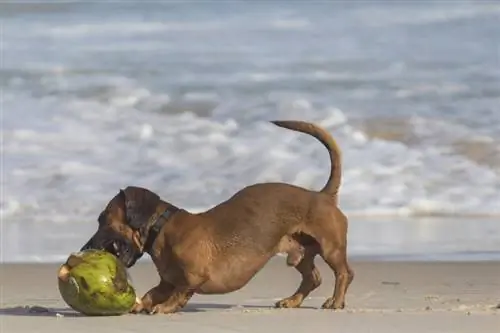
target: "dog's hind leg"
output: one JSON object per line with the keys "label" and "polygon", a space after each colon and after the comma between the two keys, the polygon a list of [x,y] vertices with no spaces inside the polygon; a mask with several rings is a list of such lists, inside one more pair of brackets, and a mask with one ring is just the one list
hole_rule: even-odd
{"label": "dog's hind leg", "polygon": [[300,307],[303,301],[312,291],[320,286],[321,282],[321,278],[320,273],[314,263],[314,259],[317,254],[317,245],[311,245],[305,247],[302,259],[300,261],[295,267],[302,276],[302,280],[296,292],[291,296],[279,301],[275,305],[276,308],[293,308]]}
{"label": "dog's hind leg", "polygon": [[343,309],[345,306],[345,297],[348,288],[354,277],[354,273],[347,262],[345,249],[334,249],[330,251],[322,254],[323,258],[333,270],[335,275],[335,284],[333,296],[327,299],[321,307],[325,309]]}
{"label": "dog's hind leg", "polygon": [[337,228],[327,227],[321,230],[322,237],[318,239],[321,248],[320,255],[334,272],[335,278],[335,284],[333,296],[327,299],[321,307],[325,309],[343,309],[345,306],[345,297],[348,288],[354,277],[354,272],[347,262],[347,254],[346,250],[347,244],[347,226],[346,221],[342,221],[343,225],[341,229]]}

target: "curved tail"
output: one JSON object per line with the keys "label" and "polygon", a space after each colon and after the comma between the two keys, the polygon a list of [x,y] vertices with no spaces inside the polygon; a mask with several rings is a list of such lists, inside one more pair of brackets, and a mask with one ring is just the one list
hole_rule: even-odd
{"label": "curved tail", "polygon": [[334,138],[324,129],[312,123],[301,121],[295,121],[291,120],[289,121],[270,121],[274,124],[280,127],[308,134],[314,137],[322,143],[327,149],[329,153],[331,164],[331,170],[329,178],[327,182],[321,191],[330,195],[336,198],[338,193],[341,181],[341,168],[342,164],[341,155],[341,151]]}

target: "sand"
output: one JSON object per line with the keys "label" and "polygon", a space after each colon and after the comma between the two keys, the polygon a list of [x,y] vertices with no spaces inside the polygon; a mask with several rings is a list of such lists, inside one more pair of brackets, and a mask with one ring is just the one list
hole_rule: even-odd
{"label": "sand", "polygon": [[[286,267],[283,258],[275,258],[242,290],[225,295],[195,295],[182,313],[170,315],[126,315],[118,317],[83,317],[69,310],[59,296],[56,280],[57,265],[45,264],[1,264],[1,294],[0,333],[49,332],[123,332],[260,332],[392,332],[397,333],[448,332],[459,333],[500,332],[500,309],[496,308],[500,302],[500,262],[385,262],[351,261],[357,277],[349,290],[346,309],[336,312],[318,309],[325,298],[331,294],[333,278],[329,270],[318,257],[317,262],[323,276],[323,285],[311,294],[300,309],[272,309],[272,305],[276,300],[293,293],[300,279],[294,269]],[[137,291],[142,294],[159,280],[152,263],[147,262],[130,269]],[[30,305],[41,307],[29,310]]]}

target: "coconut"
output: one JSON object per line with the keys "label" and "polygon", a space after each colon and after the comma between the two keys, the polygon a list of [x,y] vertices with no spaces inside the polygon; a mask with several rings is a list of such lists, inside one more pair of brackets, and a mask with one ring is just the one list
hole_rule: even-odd
{"label": "coconut", "polygon": [[97,250],[91,249],[70,254],[65,264],[60,267],[58,274],[58,283],[59,291],[63,299],[72,309],[83,314],[91,316],[104,316],[121,315],[129,312],[135,303],[136,298],[136,294],[126,268],[120,260],[112,254],[103,250]]}

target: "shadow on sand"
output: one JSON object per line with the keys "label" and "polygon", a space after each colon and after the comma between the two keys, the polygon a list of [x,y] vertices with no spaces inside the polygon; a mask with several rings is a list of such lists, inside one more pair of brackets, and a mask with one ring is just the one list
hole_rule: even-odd
{"label": "shadow on sand", "polygon": [[14,307],[8,307],[0,309],[0,316],[15,316],[38,317],[84,317],[84,315],[78,313],[69,308],[56,308],[37,306],[18,306]]}
{"label": "shadow on sand", "polygon": [[[0,316],[14,316],[37,317],[71,317],[80,318],[89,317],[75,311],[70,308],[59,308],[36,306],[18,306],[14,307],[0,308]],[[180,312],[190,313],[197,312],[202,312],[214,310],[248,310],[252,309],[257,310],[269,310],[275,308],[271,306],[251,305],[219,304],[221,303],[188,303]],[[305,309],[310,307],[301,307]],[[140,314],[144,316],[148,314]]]}

